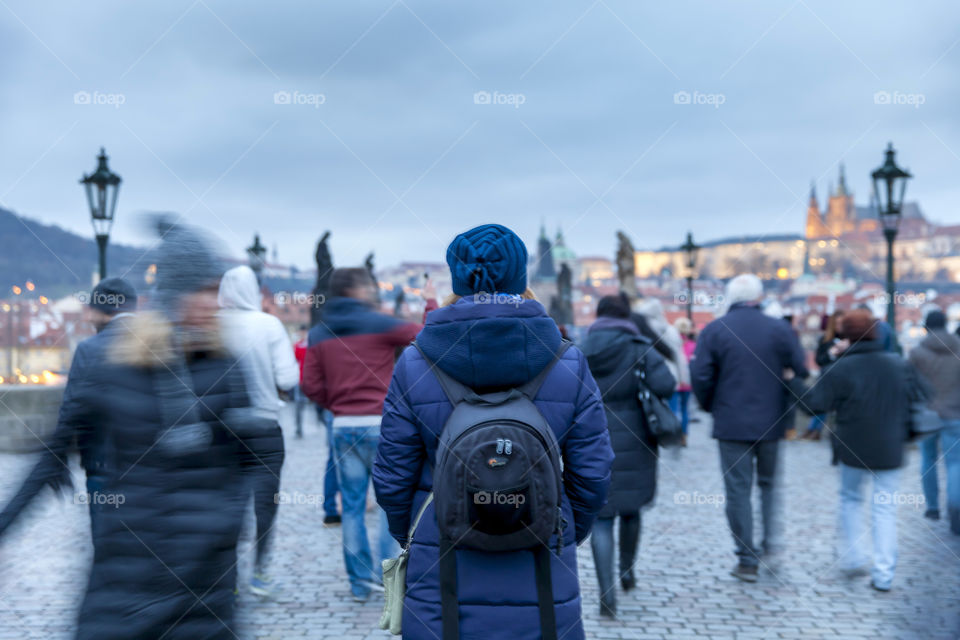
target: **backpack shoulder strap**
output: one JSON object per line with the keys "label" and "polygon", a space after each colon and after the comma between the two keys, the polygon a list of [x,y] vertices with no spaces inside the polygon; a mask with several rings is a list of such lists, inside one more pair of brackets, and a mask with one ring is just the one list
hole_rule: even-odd
{"label": "backpack shoulder strap", "polygon": [[412,343],[416,348],[438,380],[445,394],[448,398],[451,404],[455,406],[471,395],[476,395],[473,391],[444,372],[427,356],[417,342],[413,341]]}
{"label": "backpack shoulder strap", "polygon": [[535,398],[547,376],[566,351],[572,344],[570,340],[563,339],[552,360],[532,379],[518,388],[518,390],[531,400]]}

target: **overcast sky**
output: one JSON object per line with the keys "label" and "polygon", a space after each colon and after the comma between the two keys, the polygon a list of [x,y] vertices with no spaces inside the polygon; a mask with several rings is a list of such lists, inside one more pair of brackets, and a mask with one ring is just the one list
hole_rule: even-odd
{"label": "overcast sky", "polygon": [[679,243],[689,228],[702,240],[749,233],[802,232],[810,180],[815,178],[821,199],[842,160],[859,204],[867,201],[870,171],[879,165],[888,139],[897,145],[898,161],[916,174],[907,191],[933,220],[960,224],[960,127],[957,119],[960,5],[955,2],[896,3],[769,0],[722,2],[511,1],[451,2],[405,0],[245,3],[208,0],[58,2],[0,0],[0,206],[88,235],[92,232],[78,179],[93,168],[101,144],[123,180],[113,238],[144,246],[149,240],[137,214],[144,211],[175,211],[219,235],[238,256],[257,230],[282,261],[310,267],[315,242],[324,229],[331,228],[334,259],[340,265],[357,263],[372,249],[380,266],[407,260],[442,260],[444,247],[457,232],[486,221],[508,224],[533,245],[541,220],[564,229],[568,245],[579,254],[613,255],[616,229],[624,229],[639,248]]}

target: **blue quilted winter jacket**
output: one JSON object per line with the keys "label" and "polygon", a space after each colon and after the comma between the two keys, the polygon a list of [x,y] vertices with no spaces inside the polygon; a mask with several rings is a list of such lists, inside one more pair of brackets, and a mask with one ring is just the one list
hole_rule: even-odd
{"label": "blue quilted winter jacket", "polygon": [[[567,640],[584,639],[575,545],[588,535],[595,516],[605,504],[613,458],[602,400],[582,352],[570,347],[549,374],[534,401],[554,431],[562,451],[564,492],[562,508],[566,523],[561,554],[552,553],[552,576],[558,636]],[[520,385],[531,379],[552,361],[562,337],[540,303],[515,297],[512,304],[499,297],[476,296],[431,312],[417,340],[426,355],[453,378],[477,390]],[[432,475],[440,433],[453,408],[417,348],[408,347],[398,359],[385,403],[378,452],[372,475],[378,501],[387,514],[392,535],[399,540],[405,539],[411,521],[432,488]],[[496,552],[457,550],[461,640],[533,640],[541,637],[532,551]],[[427,509],[414,537],[408,565],[403,638],[419,640],[437,640],[442,634],[438,563],[438,533],[433,505]]]}

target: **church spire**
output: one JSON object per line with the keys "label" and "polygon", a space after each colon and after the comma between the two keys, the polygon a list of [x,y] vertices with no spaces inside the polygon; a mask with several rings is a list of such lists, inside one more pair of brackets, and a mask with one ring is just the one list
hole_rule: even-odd
{"label": "church spire", "polygon": [[815,180],[811,180],[809,201],[812,207],[817,205],[816,184]]}
{"label": "church spire", "polygon": [[839,165],[839,179],[837,191],[836,196],[844,196],[848,195],[847,187],[845,180],[845,173],[844,164],[841,162]]}

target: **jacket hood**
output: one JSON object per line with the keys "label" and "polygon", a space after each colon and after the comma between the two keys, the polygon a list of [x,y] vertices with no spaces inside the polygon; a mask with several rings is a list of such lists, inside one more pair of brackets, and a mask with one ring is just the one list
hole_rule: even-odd
{"label": "jacket hood", "polygon": [[631,321],[611,318],[601,318],[590,327],[587,337],[581,346],[591,371],[596,376],[604,376],[614,372],[630,348],[631,344],[643,340],[640,336],[638,331]]}
{"label": "jacket hood", "polygon": [[219,306],[224,309],[255,311],[262,311],[262,300],[261,291],[254,272],[247,266],[238,266],[227,271],[222,278],[219,289],[218,300]]}
{"label": "jacket hood", "polygon": [[330,297],[322,307],[322,322],[326,329],[335,335],[351,334],[356,331],[357,314],[376,313],[376,309],[366,302],[348,297]]}
{"label": "jacket hood", "polygon": [[642,298],[635,303],[635,311],[645,317],[651,329],[658,335],[663,334],[669,325],[661,302],[655,298]]}
{"label": "jacket hood", "polygon": [[[150,368],[169,367],[181,357],[173,347],[176,337],[176,327],[165,314],[155,311],[146,311],[116,318],[110,322],[107,328],[113,335],[107,353],[109,362],[129,366]],[[222,343],[219,330],[203,333],[205,343],[202,349],[218,356],[226,355],[226,349]]]}
{"label": "jacket hood", "polygon": [[521,385],[534,377],[552,361],[561,342],[561,336],[554,320],[548,316],[543,306],[537,301],[506,294],[480,295],[463,298],[452,304],[433,311],[427,315],[426,324],[417,338],[417,343],[429,359],[449,375],[466,386],[476,389],[497,388]]}
{"label": "jacket hood", "polygon": [[943,329],[937,329],[928,332],[928,335],[920,342],[921,346],[939,355],[956,355],[960,358],[960,337]]}

